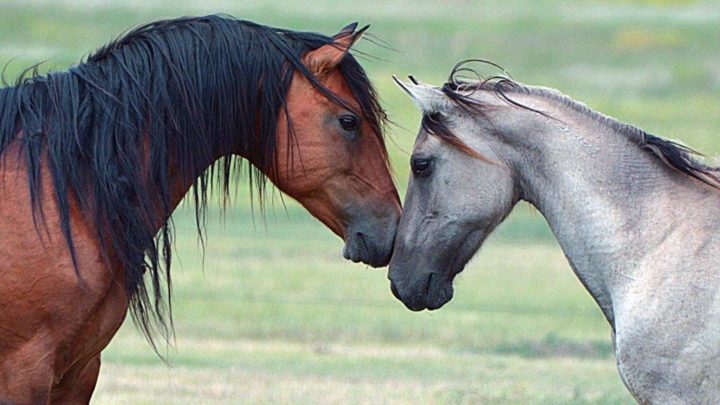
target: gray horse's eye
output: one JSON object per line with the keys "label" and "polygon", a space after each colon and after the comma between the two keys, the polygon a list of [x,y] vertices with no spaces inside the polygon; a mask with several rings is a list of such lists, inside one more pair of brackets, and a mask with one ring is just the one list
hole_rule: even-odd
{"label": "gray horse's eye", "polygon": [[411,167],[412,171],[415,176],[421,177],[429,175],[432,170],[432,159],[424,157],[413,157],[411,160]]}

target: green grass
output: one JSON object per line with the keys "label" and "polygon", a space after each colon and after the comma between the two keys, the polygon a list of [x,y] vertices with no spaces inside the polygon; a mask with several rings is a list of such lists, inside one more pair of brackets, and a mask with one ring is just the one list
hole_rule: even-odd
{"label": "green grass", "polygon": [[[631,403],[615,369],[606,321],[572,272],[540,215],[521,204],[458,279],[455,299],[439,312],[410,313],[390,295],[384,270],[373,270],[341,260],[341,242],[291,201],[286,212],[279,203],[264,217],[251,211],[243,184],[225,223],[210,219],[204,265],[187,209],[176,214],[178,237],[175,276],[176,345],[166,350],[170,367],[160,361],[128,321],[107,349],[94,403],[541,403]],[[720,7],[713,1],[638,0],[634,1],[487,0],[480,3],[458,0],[443,1],[313,0],[306,2],[240,2],[225,0],[179,0],[104,2],[96,0],[0,1],[0,64],[12,60],[5,75],[12,77],[28,64],[48,59],[42,70],[65,68],[132,25],[162,17],[221,12],[278,26],[331,33],[353,20],[372,24],[371,32],[396,50],[388,50],[365,41],[360,48],[380,58],[363,60],[396,126],[389,128],[389,148],[401,191],[407,183],[408,159],[420,116],[406,97],[391,83],[390,74],[413,74],[426,82],[441,83],[458,59],[485,58],[503,65],[521,82],[555,87],[598,110],[662,136],[679,139],[713,156],[720,152],[720,55],[717,48]]]}

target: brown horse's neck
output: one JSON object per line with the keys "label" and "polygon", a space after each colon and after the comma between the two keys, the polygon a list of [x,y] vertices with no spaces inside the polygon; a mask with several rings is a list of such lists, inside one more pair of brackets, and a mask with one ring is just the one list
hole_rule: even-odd
{"label": "brown horse's neck", "polygon": [[[198,183],[200,177],[218,161],[227,154],[222,151],[214,150],[206,161],[201,162],[197,169],[184,172],[180,169],[181,165],[179,161],[180,158],[176,153],[170,158],[168,180],[169,178],[169,186],[170,196],[168,200],[168,210],[165,215],[161,199],[157,199],[154,203],[157,204],[155,223],[156,230],[160,230],[160,228],[166,224],[172,214],[188,193],[190,189]],[[154,183],[150,189],[158,186]],[[148,179],[150,182],[158,180]],[[146,164],[151,164],[146,159]],[[243,156],[237,155],[237,159]]]}

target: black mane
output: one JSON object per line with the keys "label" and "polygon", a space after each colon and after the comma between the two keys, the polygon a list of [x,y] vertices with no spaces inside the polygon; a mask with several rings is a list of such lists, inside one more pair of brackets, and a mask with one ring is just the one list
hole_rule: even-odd
{"label": "black mane", "polygon": [[[720,190],[720,168],[706,164],[700,158],[704,156],[698,151],[670,140],[646,132],[641,129],[618,121],[595,111],[585,105],[549,88],[526,86],[512,79],[503,68],[492,62],[481,60],[466,60],[458,63],[451,72],[448,80],[441,88],[444,94],[464,109],[481,114],[489,107],[472,97],[472,92],[480,90],[494,92],[499,98],[510,105],[542,115],[550,119],[556,119],[547,113],[525,105],[512,98],[512,95],[524,95],[535,96],[581,113],[614,130],[625,135],[643,149],[649,151],[669,167]],[[448,128],[433,120],[424,118],[422,126],[426,129],[454,144],[460,143],[459,147],[467,148],[462,141],[451,133]],[[485,77],[476,70],[469,67],[468,63],[478,63],[502,70],[505,74]]]}
{"label": "black mane", "polygon": [[[63,232],[78,272],[69,214],[71,204],[75,204],[93,220],[105,259],[117,261],[124,270],[133,318],[151,342],[155,331],[167,336],[171,333],[170,276],[172,229],[170,218],[171,175],[196,180],[192,195],[195,205],[198,232],[202,235],[203,221],[209,192],[216,186],[227,197],[231,180],[237,177],[242,163],[231,156],[240,151],[258,167],[247,170],[261,198],[265,182],[263,174],[274,161],[277,118],[286,107],[285,99],[294,71],[299,71],[330,99],[347,107],[347,103],[326,89],[301,63],[302,54],[334,41],[320,34],[279,29],[229,17],[213,15],[160,21],[140,26],[90,55],[85,62],[61,72],[19,78],[14,86],[0,89],[0,155],[12,141],[20,142],[26,159],[36,227],[43,226],[44,214],[39,199],[41,164],[50,168]],[[338,67],[361,106],[361,112],[379,135],[386,117],[367,77],[358,62],[349,54]],[[205,170],[218,154],[222,158]],[[157,223],[157,213],[163,214],[163,223]]]}

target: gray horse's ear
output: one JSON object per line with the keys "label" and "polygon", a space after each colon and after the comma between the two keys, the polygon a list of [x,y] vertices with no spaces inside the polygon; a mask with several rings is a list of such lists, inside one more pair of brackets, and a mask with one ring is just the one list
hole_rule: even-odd
{"label": "gray horse's ear", "polygon": [[411,76],[408,76],[412,82],[403,82],[394,75],[392,76],[397,85],[409,95],[414,102],[424,113],[428,114],[441,111],[446,109],[449,103],[447,96],[439,89],[430,85],[422,83]]}

